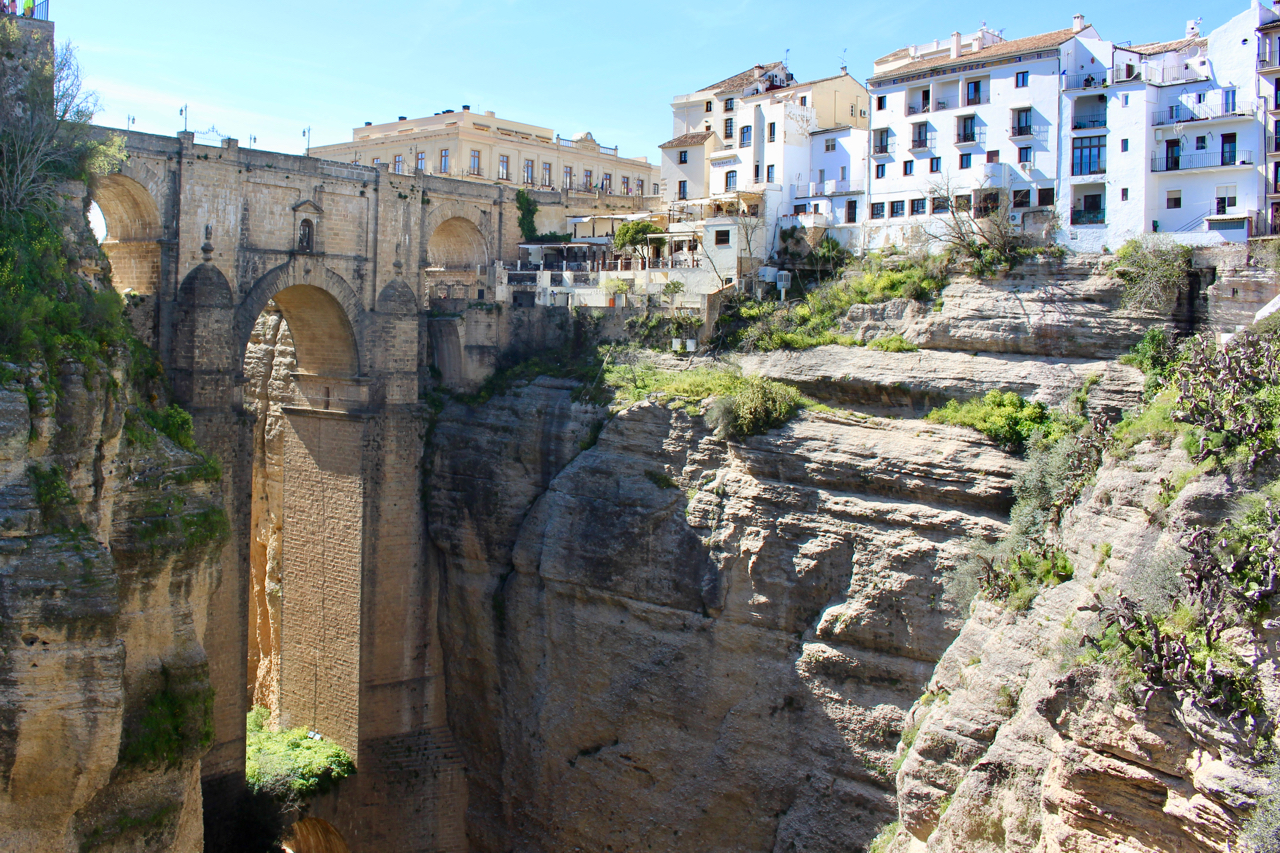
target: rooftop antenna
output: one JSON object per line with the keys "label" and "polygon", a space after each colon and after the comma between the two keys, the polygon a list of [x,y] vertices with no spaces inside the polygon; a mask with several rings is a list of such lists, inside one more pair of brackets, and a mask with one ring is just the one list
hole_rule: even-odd
{"label": "rooftop antenna", "polygon": [[840,56],[840,67],[843,69],[847,69],[847,53],[848,49],[846,47],[842,52]]}
{"label": "rooftop antenna", "polygon": [[188,115],[189,109],[188,105],[184,105],[180,110],[180,115],[184,117],[184,132],[187,132],[188,128]]}
{"label": "rooftop antenna", "polygon": [[786,49],[784,56],[784,67],[789,67],[789,55],[790,49]]}
{"label": "rooftop antenna", "polygon": [[306,140],[306,152],[309,156],[309,152],[311,145],[311,127],[309,126],[302,131],[302,135]]}

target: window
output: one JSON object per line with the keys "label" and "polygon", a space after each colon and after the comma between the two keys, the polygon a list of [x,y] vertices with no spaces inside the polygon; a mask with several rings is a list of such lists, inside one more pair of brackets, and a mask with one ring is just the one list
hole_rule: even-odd
{"label": "window", "polygon": [[1122,153],[1129,151],[1129,139],[1121,139],[1120,149]]}
{"label": "window", "polygon": [[448,174],[450,169],[450,154],[449,149],[441,149],[439,156],[439,170],[440,174]]}
{"label": "window", "polygon": [[972,206],[972,197],[968,194],[955,196],[953,202],[955,211],[961,211],[961,212],[970,210]]}
{"label": "window", "polygon": [[1037,205],[1041,207],[1047,207],[1055,205],[1055,190],[1051,188],[1039,188],[1038,191]]}
{"label": "window", "polygon": [[425,172],[426,170],[426,152],[418,152],[416,160],[417,160],[416,165],[417,170]]}
{"label": "window", "polygon": [[1015,189],[1012,193],[1012,206],[1015,208],[1028,208],[1031,204],[1031,193],[1030,189]]}
{"label": "window", "polygon": [[546,187],[552,186],[552,165],[549,163],[542,163],[542,185]]}
{"label": "window", "polygon": [[890,218],[903,217],[905,214],[905,201],[901,200],[890,202]]}
{"label": "window", "polygon": [[876,97],[876,111],[882,111],[887,109],[887,96],[882,95]]}
{"label": "window", "polygon": [[942,157],[934,157],[930,159],[930,165],[929,169],[930,173],[940,173],[942,166]]}
{"label": "window", "polygon": [[886,174],[886,164],[876,164],[875,169],[875,176],[877,179],[884,178]]}
{"label": "window", "polygon": [[1083,137],[1074,139],[1072,143],[1072,175],[1090,175],[1105,174],[1105,137],[1097,136],[1093,137]]}
{"label": "window", "polygon": [[687,185],[687,181],[678,181],[678,199],[683,200],[688,199]]}
{"label": "window", "polygon": [[847,167],[842,165],[840,168],[840,181],[847,181]]}
{"label": "window", "polygon": [[563,188],[567,189],[572,187],[573,175],[573,168],[570,166],[563,166]]}
{"label": "window", "polygon": [[1016,72],[1015,77],[1015,88],[1026,88],[1029,84],[1029,72],[1025,71]]}
{"label": "window", "polygon": [[1227,214],[1229,208],[1234,208],[1237,204],[1237,185],[1226,185],[1224,186],[1218,186],[1215,193],[1216,203],[1216,213],[1219,215]]}
{"label": "window", "polygon": [[1237,135],[1234,133],[1223,133],[1221,136],[1221,165],[1235,165],[1237,158]]}
{"label": "window", "polygon": [[593,187],[593,180],[592,182],[593,175],[592,170],[584,170],[583,175],[583,186],[585,189],[589,189]]}
{"label": "window", "polygon": [[768,127],[767,142],[774,142],[776,139],[776,124],[777,123],[773,122],[768,123]]}
{"label": "window", "polygon": [[636,184],[636,190],[637,194],[643,196],[645,188],[645,182],[641,179],[637,179]]}
{"label": "window", "polygon": [[1128,188],[1121,188],[1121,201],[1129,201],[1129,192]]}
{"label": "window", "polygon": [[1028,108],[1020,109],[1014,111],[1014,136],[1027,136],[1032,135],[1032,110]]}
{"label": "window", "polygon": [[824,152],[834,152],[836,149],[836,140],[833,138],[826,138],[824,141]]}
{"label": "window", "polygon": [[1122,97],[1122,106],[1126,108],[1129,104],[1129,95],[1125,93]]}
{"label": "window", "polygon": [[957,143],[964,143],[973,142],[977,140],[976,116],[965,116],[960,119],[957,135]]}
{"label": "window", "polygon": [[754,163],[754,176],[753,178],[755,182],[760,182],[760,171],[761,171],[759,163]]}
{"label": "window", "polygon": [[404,159],[403,155],[398,154],[394,156],[393,164],[394,172],[397,174],[404,174]]}
{"label": "window", "polygon": [[912,175],[914,170],[914,161],[908,160],[903,162],[903,175],[908,176]]}
{"label": "window", "polygon": [[918,199],[912,199],[910,212],[912,216],[919,215],[924,215],[926,212],[926,200],[922,198]]}
{"label": "window", "polygon": [[871,205],[870,219],[881,219],[885,218],[885,202],[873,202]]}
{"label": "window", "polygon": [[523,174],[524,182],[527,184],[534,184],[534,161],[530,159],[524,160]]}
{"label": "window", "polygon": [[808,203],[793,204],[793,215],[799,215],[808,213],[809,208]]}
{"label": "window", "polygon": [[971,168],[972,162],[972,155],[969,153],[964,153],[960,155],[959,162],[959,169],[967,169]]}
{"label": "window", "polygon": [[[630,178],[625,176],[621,180],[621,186],[624,194],[629,195],[630,193]],[[611,184],[611,178],[607,183],[606,181],[604,188],[609,189],[608,184]],[[606,174],[605,178],[610,178],[612,177]]]}
{"label": "window", "polygon": [[1166,194],[1166,209],[1180,209],[1182,206],[1182,201],[1181,190],[1168,190]]}
{"label": "window", "polygon": [[730,245],[730,231],[726,229],[724,230],[715,230],[714,243],[717,246],[726,246]]}
{"label": "window", "polygon": [[807,96],[801,96],[800,99],[800,106],[805,107],[803,106],[807,106]]}
{"label": "window", "polygon": [[678,152],[678,164],[688,164],[688,150],[683,150]]}
{"label": "window", "polygon": [[759,212],[760,208],[759,204],[749,204],[747,211],[747,215],[751,217],[757,217],[761,214]]}
{"label": "window", "polygon": [[825,169],[819,169],[818,174],[818,183],[825,183],[826,178],[825,177]]}
{"label": "window", "polygon": [[846,202],[845,223],[857,223],[857,200],[849,200]]}
{"label": "window", "polygon": [[948,198],[944,197],[935,197],[931,199],[931,212],[935,214],[944,213],[948,212],[949,208]]}
{"label": "window", "polygon": [[1202,151],[1207,149],[1207,140],[1206,136],[1197,136],[1195,139],[1195,150]]}
{"label": "window", "polygon": [[471,175],[480,175],[481,171],[480,160],[481,154],[479,150],[470,150],[470,163],[469,170]]}
{"label": "window", "polygon": [[372,165],[376,167],[377,166],[381,164],[381,158],[374,157],[372,161]]}
{"label": "window", "polygon": [[966,82],[966,105],[974,105],[982,103],[982,82],[979,80]]}
{"label": "window", "polygon": [[775,165],[766,165],[766,182],[771,183],[775,182]]}
{"label": "window", "polygon": [[299,232],[298,249],[304,252],[309,252],[313,250],[314,225],[310,219],[303,219],[300,224]]}
{"label": "window", "polygon": [[740,130],[740,147],[750,147],[752,140],[752,125],[743,125]]}
{"label": "window", "polygon": [[1032,161],[1032,148],[1028,146],[1018,148],[1018,164],[1030,164]]}
{"label": "window", "polygon": [[[612,177],[611,173],[603,173],[602,178],[601,185],[603,189],[607,191],[611,190]],[[623,187],[625,192],[627,184],[627,179],[623,178]]]}
{"label": "window", "polygon": [[713,111],[713,101],[705,101],[705,112],[709,113]]}
{"label": "window", "polygon": [[737,170],[728,170],[725,175],[725,191],[732,191],[736,189],[737,183]]}
{"label": "window", "polygon": [[734,139],[735,123],[733,118],[728,118],[724,120],[724,138],[730,142]]}
{"label": "window", "polygon": [[999,151],[988,151],[986,155],[986,162],[989,164],[994,164],[999,163]]}
{"label": "window", "polygon": [[733,111],[735,107],[735,102],[734,98],[727,98],[724,103],[724,111],[729,112]]}
{"label": "window", "polygon": [[1223,89],[1223,107],[1224,113],[1233,113],[1236,111],[1237,97],[1236,99],[1237,90],[1233,88]]}
{"label": "window", "polygon": [[498,180],[509,180],[509,167],[510,159],[508,155],[499,155],[498,162]]}
{"label": "window", "polygon": [[1195,102],[1197,105],[1205,103],[1205,92],[1197,92],[1195,95]]}

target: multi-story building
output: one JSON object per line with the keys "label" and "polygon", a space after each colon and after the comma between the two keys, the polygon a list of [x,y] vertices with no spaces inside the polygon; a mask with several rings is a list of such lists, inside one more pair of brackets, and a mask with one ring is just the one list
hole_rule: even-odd
{"label": "multi-story building", "polygon": [[947,215],[952,205],[977,208],[992,207],[1000,191],[1008,193],[1017,222],[1028,230],[1049,224],[1056,206],[1060,155],[1060,92],[1064,84],[1102,73],[1094,55],[1110,51],[1078,14],[1069,28],[1013,40],[985,27],[967,36],[954,32],[949,40],[909,46],[876,60],[869,84],[872,106],[868,226],[871,245],[925,243],[938,233],[936,217]]}
{"label": "multi-story building", "polygon": [[811,135],[808,180],[789,184],[790,212],[785,212],[779,217],[782,228],[797,223],[807,228],[820,227],[847,249],[858,251],[862,248],[861,223],[867,212],[865,198],[869,137],[865,129],[845,125],[814,131]]}
{"label": "multi-story building", "polygon": [[602,146],[587,132],[565,140],[549,128],[498,118],[492,110],[478,115],[465,105],[460,112],[450,110],[420,119],[399,118],[396,122],[354,128],[352,142],[312,147],[307,151],[311,156],[366,165],[388,164],[392,172],[409,174],[418,171],[431,175],[543,189],[617,195],[656,196],[659,191],[659,169],[645,157],[628,158],[619,156],[618,149]]}
{"label": "multi-story building", "polygon": [[1257,31],[1257,61],[1259,113],[1264,116],[1263,138],[1265,147],[1263,186],[1266,216],[1265,231],[1271,234],[1280,234],[1280,20],[1271,20],[1261,24]]}
{"label": "multi-story building", "polygon": [[[795,191],[804,191],[806,215],[814,197],[811,157],[816,138],[831,131],[831,142],[822,139],[823,154],[845,151],[854,157],[859,131],[868,125],[867,90],[844,69],[836,76],[798,83],[782,62],[757,66],[691,94],[678,96],[672,101],[674,138],[661,146],[663,198],[671,210],[670,246],[678,262],[697,263],[720,283],[731,284],[751,276],[773,253],[783,216],[796,216]],[[857,182],[848,172],[851,162],[837,163],[831,158],[832,186],[828,188],[823,164],[822,193],[850,195]],[[835,178],[843,165],[845,178]]]}

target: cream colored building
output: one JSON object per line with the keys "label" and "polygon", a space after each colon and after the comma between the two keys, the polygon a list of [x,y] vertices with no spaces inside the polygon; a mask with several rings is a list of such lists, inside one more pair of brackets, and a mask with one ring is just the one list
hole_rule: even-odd
{"label": "cream colored building", "polygon": [[659,167],[644,157],[620,158],[617,148],[603,147],[587,132],[565,140],[549,128],[501,119],[492,110],[479,115],[466,106],[459,112],[449,111],[418,119],[401,118],[397,122],[354,128],[352,142],[308,148],[309,156],[364,165],[387,164],[393,173],[412,174],[417,170],[430,175],[531,188],[628,196],[656,196],[659,192]]}

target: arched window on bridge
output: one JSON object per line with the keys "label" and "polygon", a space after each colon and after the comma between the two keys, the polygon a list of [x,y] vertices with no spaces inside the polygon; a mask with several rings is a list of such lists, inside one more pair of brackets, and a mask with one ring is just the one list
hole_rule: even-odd
{"label": "arched window on bridge", "polygon": [[298,250],[304,252],[312,252],[314,243],[314,223],[309,219],[303,219],[300,225],[298,243]]}

